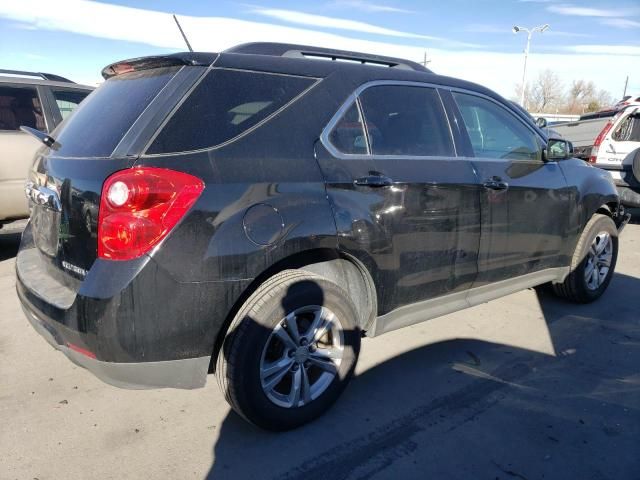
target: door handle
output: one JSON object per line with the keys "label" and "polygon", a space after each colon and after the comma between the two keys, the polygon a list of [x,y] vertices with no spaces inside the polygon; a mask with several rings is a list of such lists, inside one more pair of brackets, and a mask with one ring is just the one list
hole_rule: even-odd
{"label": "door handle", "polygon": [[370,174],[366,176],[361,177],[354,180],[354,184],[360,186],[366,186],[375,188],[386,187],[393,185],[393,180],[390,178],[378,172],[370,172]]}
{"label": "door handle", "polygon": [[488,180],[484,182],[483,186],[488,189],[498,191],[503,191],[508,189],[509,184],[498,177],[493,177]]}

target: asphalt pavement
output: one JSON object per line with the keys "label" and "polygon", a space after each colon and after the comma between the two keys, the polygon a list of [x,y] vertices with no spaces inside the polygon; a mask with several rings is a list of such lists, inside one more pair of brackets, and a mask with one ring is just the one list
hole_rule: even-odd
{"label": "asphalt pavement", "polygon": [[308,479],[334,480],[341,479],[640,479],[640,223],[624,230],[616,275],[604,297],[591,305],[575,305],[529,290],[373,339],[365,339],[356,377],[332,410],[315,422],[292,432],[276,434],[257,430],[230,411],[212,377],[204,389],[190,391],[168,390],[129,391],[106,385],[59,354],[34,332],[23,316],[15,293],[14,262],[20,232],[0,230],[0,479]]}

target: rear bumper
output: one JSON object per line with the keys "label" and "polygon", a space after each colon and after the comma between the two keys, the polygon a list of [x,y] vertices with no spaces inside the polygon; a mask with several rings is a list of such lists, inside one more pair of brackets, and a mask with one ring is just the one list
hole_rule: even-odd
{"label": "rear bumper", "polygon": [[53,346],[79,365],[85,367],[107,383],[129,388],[154,388],[158,387],[195,388],[204,386],[215,343],[230,307],[230,299],[236,298],[246,286],[247,281],[180,282],[148,256],[128,262],[113,262],[96,259],[83,279],[72,278],[32,244],[30,224],[23,234],[21,247],[16,260],[16,290],[27,317],[36,330]]}
{"label": "rear bumper", "polygon": [[92,358],[71,348],[66,344],[61,342],[59,335],[53,328],[40,318],[23,302],[23,309],[27,318],[35,330],[52,346],[67,356],[73,363],[88,370],[104,382],[121,388],[136,389],[161,388],[171,388],[190,389],[199,388],[205,386],[210,357],[203,357],[170,361],[126,363],[106,362]]}

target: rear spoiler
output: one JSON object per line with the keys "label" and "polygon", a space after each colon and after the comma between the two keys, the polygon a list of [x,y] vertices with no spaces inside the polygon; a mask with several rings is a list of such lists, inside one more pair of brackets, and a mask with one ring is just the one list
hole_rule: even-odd
{"label": "rear spoiler", "polygon": [[119,61],[109,65],[104,68],[101,73],[105,80],[118,75],[130,72],[158,68],[177,66],[210,66],[219,55],[215,53],[202,53],[182,52],[177,54],[143,57]]}

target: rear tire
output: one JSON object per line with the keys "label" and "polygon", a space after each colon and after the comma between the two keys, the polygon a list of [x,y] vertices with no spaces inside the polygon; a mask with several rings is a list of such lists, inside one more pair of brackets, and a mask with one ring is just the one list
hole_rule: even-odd
{"label": "rear tire", "polygon": [[614,273],[618,252],[618,240],[616,226],[610,217],[600,214],[595,214],[587,224],[578,242],[574,254],[570,273],[563,283],[553,284],[554,294],[577,303],[589,303],[599,298],[607,288]]}
{"label": "rear tire", "polygon": [[320,416],[337,400],[351,378],[358,358],[361,334],[358,328],[356,308],[344,289],[323,277],[300,270],[287,270],[265,281],[249,298],[232,321],[217,360],[216,374],[221,389],[233,409],[250,422],[264,429],[280,431],[296,428]]}

